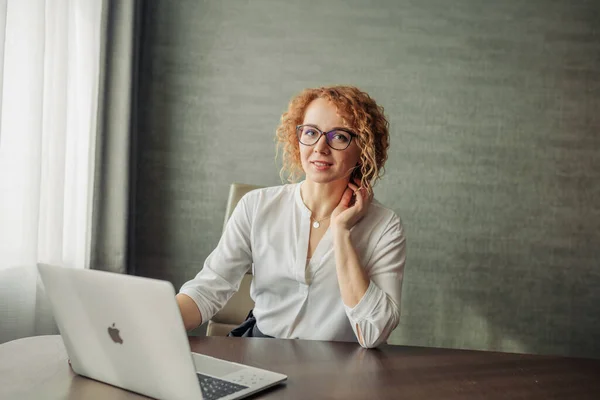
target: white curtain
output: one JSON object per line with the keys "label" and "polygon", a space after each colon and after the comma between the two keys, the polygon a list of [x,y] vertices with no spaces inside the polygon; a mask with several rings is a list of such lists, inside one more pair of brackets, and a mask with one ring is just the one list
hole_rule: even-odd
{"label": "white curtain", "polygon": [[20,337],[57,332],[37,277],[36,263],[46,263],[74,268],[89,268],[90,250],[99,89],[101,78],[101,37],[104,0],[0,0],[0,343]]}

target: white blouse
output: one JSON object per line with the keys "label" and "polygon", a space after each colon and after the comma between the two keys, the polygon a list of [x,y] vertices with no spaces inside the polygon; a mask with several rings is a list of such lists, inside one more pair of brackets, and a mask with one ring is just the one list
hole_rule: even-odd
{"label": "white blouse", "polygon": [[237,205],[216,248],[205,261],[203,269],[194,278],[183,285],[180,292],[192,298],[197,305],[205,322],[218,312],[239,287],[243,275],[252,267],[253,277],[250,294],[255,303],[253,312],[261,333],[279,338],[292,338],[335,341],[358,341],[364,347],[375,347],[385,342],[399,321],[402,283],[405,260],[405,237],[400,217],[373,199],[365,217],[351,229],[351,239],[362,265],[370,279],[370,284],[363,297],[354,308],[347,307],[342,301],[337,278],[332,234],[328,228],[307,264],[311,212],[302,201],[299,183],[255,190],[246,194]]}

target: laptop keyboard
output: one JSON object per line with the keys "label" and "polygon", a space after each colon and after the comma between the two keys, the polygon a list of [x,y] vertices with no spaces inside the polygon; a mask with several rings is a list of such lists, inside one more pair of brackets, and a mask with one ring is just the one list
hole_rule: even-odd
{"label": "laptop keyboard", "polygon": [[203,399],[210,400],[215,400],[247,388],[247,386],[245,386],[226,381],[209,376],[198,373],[197,374],[200,385],[203,397]]}

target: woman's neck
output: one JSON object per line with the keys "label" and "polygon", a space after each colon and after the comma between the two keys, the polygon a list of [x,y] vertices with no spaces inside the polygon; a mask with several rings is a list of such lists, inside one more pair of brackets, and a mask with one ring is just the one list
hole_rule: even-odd
{"label": "woman's neck", "polygon": [[301,186],[301,196],[304,203],[311,211],[314,219],[318,219],[328,217],[338,205],[343,194],[347,187],[348,182],[347,179],[342,179],[337,181],[326,183],[317,183],[307,180],[304,181]]}

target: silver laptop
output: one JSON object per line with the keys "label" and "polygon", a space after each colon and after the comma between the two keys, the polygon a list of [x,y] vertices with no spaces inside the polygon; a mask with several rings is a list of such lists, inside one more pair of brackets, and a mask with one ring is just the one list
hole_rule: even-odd
{"label": "silver laptop", "polygon": [[162,399],[238,399],[279,383],[288,378],[284,375],[191,352],[172,284],[165,281],[93,270],[72,269],[39,264],[38,268],[73,369],[78,374],[151,397]]}

